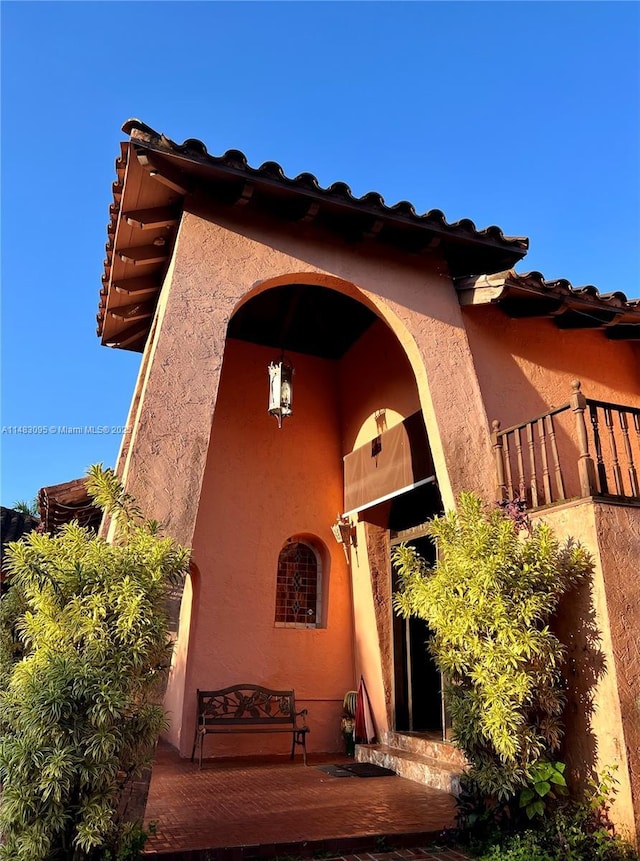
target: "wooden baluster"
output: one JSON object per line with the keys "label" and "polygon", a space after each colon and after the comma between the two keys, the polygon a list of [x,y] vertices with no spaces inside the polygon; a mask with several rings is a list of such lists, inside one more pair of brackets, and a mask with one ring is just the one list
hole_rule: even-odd
{"label": "wooden baluster", "polygon": [[632,414],[634,427],[636,434],[636,438],[638,445],[638,449],[640,452],[640,412],[635,412]]}
{"label": "wooden baluster", "polygon": [[638,483],[638,479],[633,457],[633,453],[629,436],[627,419],[627,415],[625,411],[619,411],[619,417],[622,433],[624,446],[627,460],[630,484],[631,496],[640,497],[640,489]]}
{"label": "wooden baluster", "polygon": [[547,417],[547,426],[553,461],[556,487],[559,500],[565,500],[565,495],[563,481],[557,446],[553,416],[549,415]]}
{"label": "wooden baluster", "polygon": [[518,490],[520,499],[525,501],[526,497],[525,477],[524,470],[521,433],[521,428],[517,428],[514,432],[517,456],[518,480]]}
{"label": "wooden baluster", "polygon": [[511,455],[509,447],[509,434],[505,433],[503,436],[503,445],[506,480],[508,499],[514,499],[511,463]]}
{"label": "wooden baluster", "polygon": [[575,416],[579,450],[579,456],[578,465],[581,496],[592,496],[596,491],[595,469],[593,461],[589,453],[587,432],[584,416],[586,405],[586,399],[580,390],[581,382],[575,379],[572,384],[572,392],[570,403]]}
{"label": "wooden baluster", "polygon": [[608,480],[606,472],[606,468],[603,457],[601,440],[599,430],[599,424],[597,408],[593,403],[589,405],[590,416],[593,432],[595,452],[596,454],[596,463],[599,491],[602,494],[608,494]]}
{"label": "wooden baluster", "polygon": [[498,482],[497,487],[497,497],[499,501],[503,500],[507,498],[504,470],[504,466],[502,437],[500,433],[500,421],[494,420],[492,423],[492,431],[491,436]]}
{"label": "wooden baluster", "polygon": [[531,503],[533,508],[538,507],[538,498],[537,481],[535,457],[535,447],[533,431],[533,423],[529,422],[527,425],[527,437],[529,449],[530,480],[531,488]]}
{"label": "wooden baluster", "polygon": [[620,496],[624,496],[624,491],[622,479],[622,474],[618,460],[617,447],[615,438],[614,427],[611,408],[605,406],[604,411],[605,424],[607,428],[612,459],[612,468],[616,490],[616,494]]}
{"label": "wooden baluster", "polygon": [[552,497],[546,443],[546,434],[544,418],[540,418],[538,427],[542,465],[542,478],[546,504],[551,504],[553,500]]}

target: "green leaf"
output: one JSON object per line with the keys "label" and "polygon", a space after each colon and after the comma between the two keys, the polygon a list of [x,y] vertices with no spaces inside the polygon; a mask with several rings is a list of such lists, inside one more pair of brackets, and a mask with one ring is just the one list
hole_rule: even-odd
{"label": "green leaf", "polygon": [[544,797],[546,795],[550,792],[551,786],[548,781],[538,781],[534,786],[535,791],[540,797]]}

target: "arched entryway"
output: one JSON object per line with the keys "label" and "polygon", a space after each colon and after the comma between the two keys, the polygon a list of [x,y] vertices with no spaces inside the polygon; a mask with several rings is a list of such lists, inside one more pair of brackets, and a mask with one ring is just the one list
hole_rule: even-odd
{"label": "arched entryway", "polygon": [[[434,478],[416,374],[403,345],[374,302],[349,284],[325,276],[299,275],[261,284],[239,304],[229,323],[194,537],[194,547],[201,573],[201,588],[187,662],[185,690],[216,689],[241,682],[295,690],[298,705],[309,709],[311,750],[340,750],[342,743],[339,729],[343,695],[365,675],[379,731],[411,722],[400,715],[407,697],[394,681],[394,664],[402,659],[386,646],[393,641],[392,586],[389,553],[390,529],[409,525],[401,507],[423,498]],[[317,621],[283,623],[276,612],[279,559],[287,542],[298,535],[312,535],[326,548],[317,606],[322,608]],[[384,482],[382,495],[365,481],[361,503],[351,512],[345,500],[346,461],[364,448],[369,474],[385,465],[397,442],[409,458],[396,478],[392,469],[399,464],[391,457],[391,483]],[[268,365],[284,354],[294,367],[292,413],[280,429],[268,412]],[[385,599],[380,603],[374,552],[367,529],[374,523],[384,536]],[[331,531],[337,515],[348,513],[357,539],[347,560]],[[234,738],[220,743],[219,755],[250,752],[250,743]],[[436,512],[432,503],[428,511],[412,506],[421,523]],[[188,737],[190,716],[185,710],[183,739]],[[418,666],[416,645],[408,671]]]}

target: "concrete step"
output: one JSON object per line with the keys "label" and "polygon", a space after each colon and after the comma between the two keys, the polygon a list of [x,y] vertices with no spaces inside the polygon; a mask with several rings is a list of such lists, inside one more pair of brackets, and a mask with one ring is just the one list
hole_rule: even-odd
{"label": "concrete step", "polygon": [[461,772],[466,767],[466,760],[463,753],[452,743],[423,733],[416,733],[388,731],[382,733],[381,742],[386,746],[432,758],[440,762],[446,762],[458,767]]}
{"label": "concrete step", "polygon": [[356,745],[355,759],[360,762],[370,762],[395,771],[398,775],[425,785],[457,796],[460,791],[460,775],[462,770],[459,765],[444,761],[422,754],[404,750],[383,744],[377,745]]}

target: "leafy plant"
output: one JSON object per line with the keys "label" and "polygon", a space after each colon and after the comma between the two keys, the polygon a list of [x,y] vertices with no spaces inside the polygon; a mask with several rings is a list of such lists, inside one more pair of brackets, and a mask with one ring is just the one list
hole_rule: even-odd
{"label": "leafy plant", "polygon": [[540,760],[531,767],[529,773],[530,785],[522,790],[519,797],[519,807],[525,810],[527,816],[530,820],[537,815],[543,815],[548,801],[555,800],[560,796],[566,795],[568,791],[564,775],[565,763]]}
{"label": "leafy plant", "polygon": [[21,512],[23,514],[32,516],[39,519],[40,517],[40,513],[37,496],[30,501],[22,500],[16,501],[13,505],[13,510]]}
{"label": "leafy plant", "polygon": [[514,823],[504,823],[501,830],[496,829],[479,852],[482,861],[638,861],[638,856],[632,846],[616,834],[609,817],[609,808],[615,791],[616,781],[612,769],[606,769],[598,780],[591,781],[584,798],[580,801],[561,799],[550,813],[547,809],[545,817],[536,817],[535,826],[519,831],[514,829]]}
{"label": "leafy plant", "polygon": [[0,857],[4,861],[80,861],[111,858],[121,861],[137,857],[146,836],[135,823],[126,823],[123,795],[147,763],[159,732],[167,725],[163,711],[156,701],[160,683],[168,670],[171,652],[164,604],[171,585],[182,579],[188,568],[188,551],[168,539],[159,537],[157,524],[143,520],[133,498],[126,494],[114,473],[96,466],[89,471],[89,490],[96,501],[117,522],[117,538],[110,544],[76,523],[65,526],[57,537],[34,533],[9,548],[12,587],[3,599],[0,615],[4,686],[0,695],[0,780],[3,786],[0,829],[3,835]]}
{"label": "leafy plant", "polygon": [[547,525],[539,522],[523,533],[516,522],[496,508],[487,509],[475,494],[462,493],[456,511],[430,521],[428,533],[437,543],[438,560],[431,569],[411,546],[401,545],[394,550],[393,561],[399,574],[400,588],[394,599],[395,610],[406,617],[414,614],[426,620],[433,634],[429,647],[446,681],[446,694],[454,737],[470,763],[468,779],[477,784],[479,796],[491,806],[491,798],[504,803],[528,785],[532,768],[542,759],[548,759],[559,746],[563,731],[561,717],[565,700],[561,672],[564,648],[548,625],[562,595],[592,572],[591,557],[582,547],[570,540],[561,545]]}

